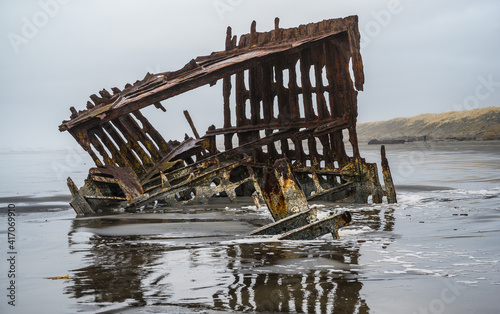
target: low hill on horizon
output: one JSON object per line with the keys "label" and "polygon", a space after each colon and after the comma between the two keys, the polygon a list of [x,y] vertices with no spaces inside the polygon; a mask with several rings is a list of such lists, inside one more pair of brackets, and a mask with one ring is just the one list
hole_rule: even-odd
{"label": "low hill on horizon", "polygon": [[414,141],[429,140],[433,141],[472,140],[500,140],[500,107],[488,107],[462,111],[453,111],[435,114],[423,114],[412,117],[404,118],[396,118],[385,121],[362,123],[357,124],[357,129],[358,139],[360,143],[365,143],[373,139],[381,141],[396,140]]}

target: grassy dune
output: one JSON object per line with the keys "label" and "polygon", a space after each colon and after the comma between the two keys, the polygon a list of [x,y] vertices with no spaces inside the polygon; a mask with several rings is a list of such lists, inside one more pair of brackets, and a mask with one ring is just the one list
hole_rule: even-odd
{"label": "grassy dune", "polygon": [[471,110],[446,112],[438,114],[424,114],[407,118],[397,118],[385,121],[362,123],[357,125],[358,138],[360,142],[367,142],[372,139],[383,140],[405,140],[409,141],[418,140],[423,140],[425,136],[427,140],[500,140],[500,107],[489,107]]}

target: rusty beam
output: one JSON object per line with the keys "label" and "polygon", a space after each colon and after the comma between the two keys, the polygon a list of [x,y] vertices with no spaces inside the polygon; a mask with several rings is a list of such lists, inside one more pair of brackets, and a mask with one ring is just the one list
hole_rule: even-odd
{"label": "rusty beam", "polygon": [[317,220],[317,213],[315,207],[289,216],[270,224],[266,225],[251,232],[249,235],[274,235],[282,233],[285,233],[311,223]]}
{"label": "rusty beam", "polygon": [[209,169],[197,175],[191,175],[185,180],[180,183],[173,186],[168,186],[150,195],[142,195],[131,202],[127,209],[136,208],[146,205],[152,202],[166,198],[186,187],[195,187],[198,185],[197,182],[200,181],[203,183],[212,182],[211,180],[219,175],[224,171],[229,171],[234,168],[241,165],[245,164],[251,161],[251,157],[248,157],[239,161],[231,163],[223,164],[219,166],[214,169]]}
{"label": "rusty beam", "polygon": [[339,239],[338,229],[342,227],[347,226],[351,221],[351,214],[347,211],[340,213],[301,227],[290,231],[286,233],[279,236],[278,239],[283,240],[311,240],[326,234],[331,233],[334,239]]}
{"label": "rusty beam", "polygon": [[386,157],[385,145],[381,145],[381,156],[382,162],[381,162],[383,178],[385,186],[385,193],[387,197],[387,200],[389,204],[393,203],[397,203],[396,192],[392,178],[392,177],[388,161]]}
{"label": "rusty beam", "polygon": [[198,133],[194,124],[188,111],[186,110],[183,111],[183,112],[186,119],[196,139],[198,139],[200,138],[199,133]]}

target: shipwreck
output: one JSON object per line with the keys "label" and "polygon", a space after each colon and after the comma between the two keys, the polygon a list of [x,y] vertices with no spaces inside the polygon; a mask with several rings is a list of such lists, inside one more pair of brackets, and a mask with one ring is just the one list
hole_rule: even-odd
{"label": "shipwreck", "polygon": [[[347,211],[317,221],[315,210],[309,209],[308,200],[367,203],[369,198],[375,203],[382,203],[384,195],[389,203],[397,202],[385,151],[382,146],[382,170],[385,189],[380,184],[376,163],[368,163],[360,156],[356,131],[357,109],[357,92],[363,90],[364,77],[357,15],[340,19],[331,19],[287,29],[279,28],[279,19],[275,19],[275,28],[267,32],[257,32],[255,20],[249,33],[236,38],[228,26],[224,50],[193,59],[178,71],[153,74],[149,73],[141,80],[120,89],[115,87],[90,96],[85,109],[78,111],[71,106],[71,117],[59,126],[59,131],[68,131],[96,163],[81,189],[68,177],[68,185],[72,195],[71,205],[79,216],[121,208],[130,211],[157,205],[167,206],[203,202],[214,196],[223,196],[234,202],[238,196],[252,196],[257,204],[266,203],[276,223],[256,230],[255,234],[281,233],[283,238],[311,238],[329,232],[338,238],[337,229],[349,223],[351,218]],[[202,104],[221,111],[224,125],[211,125],[204,135],[200,135],[188,111],[183,112],[191,130],[192,136],[186,135],[182,141],[165,139],[141,112],[144,107],[153,106],[164,112],[162,101],[205,85],[214,85],[222,79],[222,97],[220,103]]]}

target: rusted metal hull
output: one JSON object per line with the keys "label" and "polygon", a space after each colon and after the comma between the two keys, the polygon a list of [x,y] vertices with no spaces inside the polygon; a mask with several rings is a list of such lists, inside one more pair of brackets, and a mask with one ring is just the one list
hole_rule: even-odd
{"label": "rusted metal hull", "polygon": [[[307,200],[315,199],[345,202],[366,202],[371,195],[374,202],[381,202],[385,194],[389,202],[396,202],[388,163],[383,163],[386,192],[380,185],[376,165],[365,162],[360,156],[356,133],[357,107],[357,93],[363,89],[364,79],[362,59],[359,50],[360,40],[356,15],[341,19],[332,19],[288,29],[280,28],[278,18],[275,22],[275,29],[268,32],[257,32],[253,22],[250,33],[240,37],[239,44],[228,27],[225,50],[191,60],[186,66],[178,71],[153,74],[148,73],[144,79],[133,84],[127,84],[124,89],[112,88],[112,93],[104,89],[90,99],[84,111],[78,111],[71,106],[71,119],[60,124],[59,131],[68,131],[92,158],[97,166],[90,170],[88,178],[79,190],[69,178],[68,185],[73,196],[72,205],[79,216],[121,207],[131,211],[159,202],[166,205],[205,202],[214,195],[225,196],[234,201],[237,196],[252,196],[261,202],[265,199],[269,208],[278,208],[284,200],[272,200],[272,193],[264,193],[260,190],[270,173],[281,166],[273,164],[278,160],[287,159],[287,176],[296,179],[299,189],[288,189],[285,180],[279,186],[288,206],[275,211],[277,220],[302,211],[307,207]],[[190,125],[194,138],[187,136],[182,142],[165,139],[142,114],[141,109],[151,105],[165,112],[162,101],[206,84],[213,85],[222,80],[222,103],[223,125],[210,127],[201,137],[191,116],[186,110],[184,115]],[[345,145],[351,145],[352,155],[346,152]],[[348,138],[344,140],[343,131],[347,132]]]}

